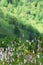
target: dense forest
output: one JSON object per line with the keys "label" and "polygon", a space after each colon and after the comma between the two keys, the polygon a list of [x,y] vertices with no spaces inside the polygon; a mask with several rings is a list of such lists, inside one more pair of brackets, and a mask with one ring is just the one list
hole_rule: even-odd
{"label": "dense forest", "polygon": [[[43,65],[43,0],[0,0],[0,65]],[[11,61],[10,59],[11,57]]]}

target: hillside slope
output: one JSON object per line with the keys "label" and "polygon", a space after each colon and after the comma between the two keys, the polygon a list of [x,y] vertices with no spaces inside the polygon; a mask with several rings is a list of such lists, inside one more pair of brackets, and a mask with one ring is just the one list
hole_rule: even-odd
{"label": "hillside slope", "polygon": [[[17,36],[21,36],[23,34],[25,35],[25,39],[26,37],[27,39],[32,36],[33,39],[36,35],[36,37],[41,33],[43,33],[43,0],[10,0],[12,1],[8,0],[10,1],[6,0],[1,0],[0,3],[0,38],[8,36],[6,37],[10,36],[8,37],[13,37],[17,35]],[[30,35],[30,36],[29,37],[29,35]]]}

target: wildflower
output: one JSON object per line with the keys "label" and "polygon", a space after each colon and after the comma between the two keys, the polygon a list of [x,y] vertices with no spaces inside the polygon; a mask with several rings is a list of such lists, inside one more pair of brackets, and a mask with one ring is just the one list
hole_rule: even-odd
{"label": "wildflower", "polygon": [[29,42],[29,45],[31,45],[31,42]]}
{"label": "wildflower", "polygon": [[17,56],[19,59],[21,57],[21,53],[18,53]]}
{"label": "wildflower", "polygon": [[2,53],[4,50],[4,48],[2,48]]}
{"label": "wildflower", "polygon": [[13,51],[15,51],[15,48],[13,48]]}
{"label": "wildflower", "polygon": [[33,43],[34,41],[35,40],[30,41]]}
{"label": "wildflower", "polygon": [[0,55],[2,55],[2,51],[0,49]]}
{"label": "wildflower", "polygon": [[23,65],[23,62],[21,62],[21,65]]}
{"label": "wildflower", "polygon": [[24,58],[24,65],[27,61],[26,58],[25,60]]}
{"label": "wildflower", "polygon": [[2,64],[4,65],[5,64],[4,60]]}
{"label": "wildflower", "polygon": [[30,40],[26,40],[27,44],[29,41]]}
{"label": "wildflower", "polygon": [[28,55],[30,54],[26,55],[26,59],[28,60],[32,59],[32,55]]}
{"label": "wildflower", "polygon": [[9,65],[11,65],[10,63]]}
{"label": "wildflower", "polygon": [[37,51],[40,51],[41,49],[41,47],[39,43],[38,43],[37,47],[38,47]]}
{"label": "wildflower", "polygon": [[3,60],[4,59],[6,59],[6,54],[4,52],[2,55]]}
{"label": "wildflower", "polygon": [[41,65],[42,65],[41,61],[40,64]]}
{"label": "wildflower", "polygon": [[25,59],[28,61],[32,63],[36,62],[35,58],[32,57],[32,55],[28,55],[30,54],[26,55]]}
{"label": "wildflower", "polygon": [[35,51],[33,49],[33,54],[35,54]]}
{"label": "wildflower", "polygon": [[14,63],[14,58],[12,60]]}
{"label": "wildflower", "polygon": [[1,58],[0,57],[1,61],[3,61],[3,58]]}
{"label": "wildflower", "polygon": [[[21,40],[19,40],[19,43],[21,43]],[[19,44],[18,43],[18,45],[19,45]]]}
{"label": "wildflower", "polygon": [[22,38],[24,38],[24,34],[22,34]]}
{"label": "wildflower", "polygon": [[6,54],[8,50],[6,47]]}
{"label": "wildflower", "polygon": [[37,57],[40,58],[40,55],[38,53]]}

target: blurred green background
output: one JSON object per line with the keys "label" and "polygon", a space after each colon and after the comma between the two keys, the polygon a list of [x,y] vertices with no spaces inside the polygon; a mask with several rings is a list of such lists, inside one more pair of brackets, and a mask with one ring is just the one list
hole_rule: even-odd
{"label": "blurred green background", "polygon": [[28,39],[31,40],[35,38],[35,37],[38,38],[38,36],[43,36],[43,0],[0,0],[0,39],[8,38],[12,38],[12,39],[16,37],[22,37],[23,33],[24,35],[24,39]]}

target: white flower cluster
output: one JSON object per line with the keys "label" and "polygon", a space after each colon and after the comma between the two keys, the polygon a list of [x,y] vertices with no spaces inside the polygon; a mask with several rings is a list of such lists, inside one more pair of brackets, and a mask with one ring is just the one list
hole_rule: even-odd
{"label": "white flower cluster", "polygon": [[[0,48],[0,61],[2,61],[2,63],[5,59],[6,62],[9,62],[12,61],[10,62],[14,61],[13,54],[13,52],[10,47],[6,48]],[[11,61],[9,61],[9,60],[10,60]],[[3,64],[4,64],[5,63],[3,63]]]}

